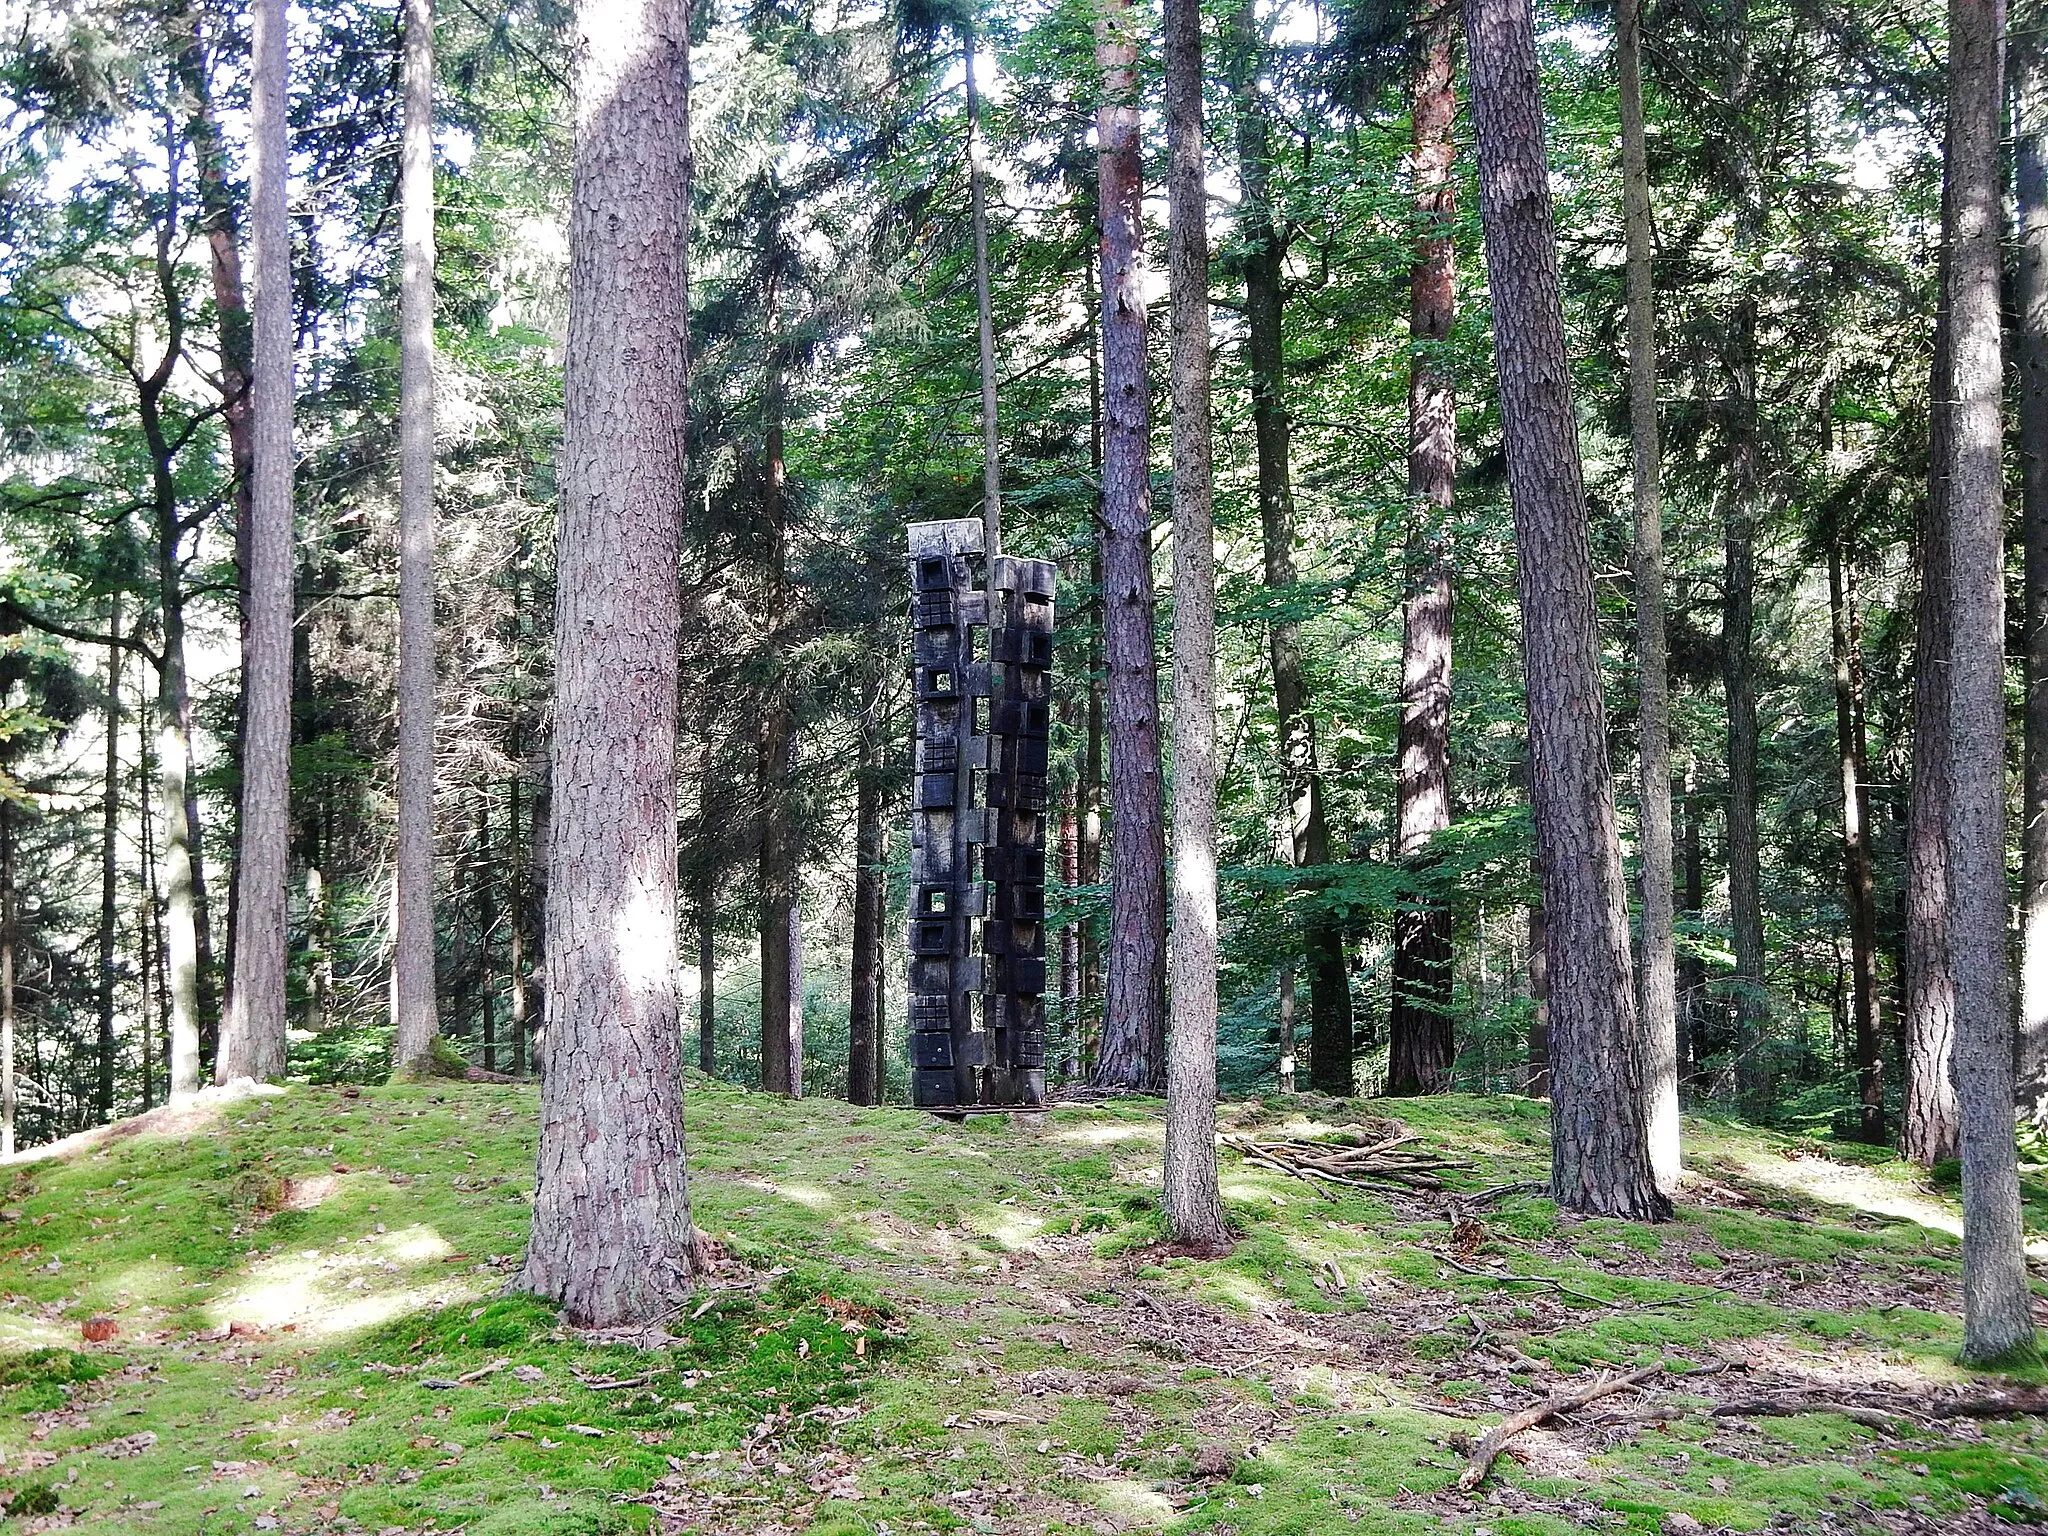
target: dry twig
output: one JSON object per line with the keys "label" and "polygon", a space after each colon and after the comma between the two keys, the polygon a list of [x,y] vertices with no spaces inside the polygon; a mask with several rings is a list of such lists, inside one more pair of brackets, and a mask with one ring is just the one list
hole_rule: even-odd
{"label": "dry twig", "polygon": [[1662,1361],[1621,1376],[1606,1378],[1558,1393],[1530,1408],[1512,1416],[1487,1432],[1473,1449],[1457,1484],[1461,1491],[1470,1491],[1481,1483],[1506,1445],[1516,1436],[1560,1414],[1571,1412],[1602,1398],[1637,1386],[1665,1370]]}

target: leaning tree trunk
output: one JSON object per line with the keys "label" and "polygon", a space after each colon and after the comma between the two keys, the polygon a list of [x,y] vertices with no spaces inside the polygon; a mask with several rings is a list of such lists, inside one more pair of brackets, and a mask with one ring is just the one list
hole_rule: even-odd
{"label": "leaning tree trunk", "polygon": [[1949,940],[1956,1018],[1954,1075],[1962,1113],[1964,1360],[1977,1365],[2031,1352],[2034,1339],[2013,1126],[2013,1033],[2008,1011],[2004,654],[2005,636],[1999,145],[2001,124],[2003,0],[1950,0],[1948,276],[1951,418],[1947,440],[1951,638],[1947,685],[1951,788],[1947,825],[1951,920]]}
{"label": "leaning tree trunk", "polygon": [[286,1056],[287,879],[291,705],[293,518],[292,354],[294,342],[288,204],[288,61],[285,0],[257,0],[252,9],[251,182],[254,474],[248,535],[249,613],[242,667],[243,759],[233,977],[214,1070],[216,1083],[282,1077]]}
{"label": "leaning tree trunk", "polygon": [[1567,1210],[1659,1220],[1671,1212],[1650,1165],[1643,1067],[1632,983],[1627,904],[1606,741],[1593,578],[1557,269],[1557,256],[1530,0],[1468,0],[1465,13],[1477,135],[1484,241],[1493,302],[1495,346],[1516,537],[1531,750],[1531,797],[1547,926],[1553,1197]]}
{"label": "leaning tree trunk", "polygon": [[2022,810],[2022,953],[2020,1009],[2019,1094],[2023,1107],[2038,1120],[2048,1116],[2048,42],[2031,26],[2012,35],[2015,228],[2016,349],[2018,444],[2023,506],[2024,589],[2023,646],[2025,688]]}
{"label": "leaning tree trunk", "polygon": [[[1259,85],[1260,53],[1255,8],[1245,4],[1233,13],[1231,70],[1240,190],[1238,224],[1246,291],[1245,359],[1249,377],[1265,585],[1282,600],[1299,580],[1294,557],[1295,522],[1289,458],[1290,427],[1286,403],[1281,238],[1272,221],[1270,188],[1271,144],[1270,110]],[[1286,803],[1281,854],[1298,868],[1321,868],[1329,863],[1328,832],[1297,622],[1278,615],[1269,622],[1268,639]],[[1328,913],[1312,910],[1303,934],[1309,977],[1309,1075],[1311,1088],[1341,1097],[1354,1092],[1353,1015],[1341,927]]]}
{"label": "leaning tree trunk", "polygon": [[1138,19],[1129,0],[1104,0],[1096,31],[1097,62],[1105,85],[1098,116],[1105,439],[1102,476],[1103,616],[1112,811],[1111,921],[1105,1018],[1094,1080],[1104,1086],[1156,1092],[1162,1085],[1165,1063],[1165,855],[1151,545],[1149,429],[1142,211],[1142,168],[1136,71]]}
{"label": "leaning tree trunk", "polygon": [[1640,1003],[1651,1156],[1660,1189],[1675,1190],[1680,1174],[1679,1051],[1677,1029],[1668,668],[1664,616],[1664,566],[1652,249],[1653,235],[1641,78],[1642,0],[1620,0],[1617,57],[1623,158],[1631,454],[1633,473],[1641,880]]}
{"label": "leaning tree trunk", "polygon": [[435,992],[435,925],[433,895],[435,726],[434,529],[434,358],[433,0],[404,0],[404,115],[401,178],[401,456],[397,713],[397,835],[394,963],[397,1011],[394,1065],[403,1070],[430,1062],[438,1026]]}
{"label": "leaning tree trunk", "polygon": [[[106,739],[102,802],[101,853],[101,907],[98,936],[98,974],[95,1107],[95,1123],[106,1124],[113,1119],[117,1045],[115,1030],[118,926],[118,854],[120,835],[120,704],[122,647],[116,642],[107,646],[105,724]],[[121,626],[121,607],[118,593],[111,606],[108,635],[117,642]]]}
{"label": "leaning tree trunk", "polygon": [[689,182],[688,0],[578,0],[574,22],[576,126],[570,214],[570,305],[565,400],[545,957],[547,1034],[532,1232],[521,1283],[560,1306],[568,1323],[613,1328],[668,1317],[688,1293],[697,1262],[685,1175],[680,1010],[676,981],[676,750],[679,600],[677,561],[684,496]]}
{"label": "leaning tree trunk", "polygon": [[[1433,839],[1450,825],[1449,731],[1453,597],[1448,525],[1455,476],[1456,400],[1443,353],[1455,316],[1453,135],[1456,10],[1451,0],[1431,0],[1413,93],[1416,248],[1411,270],[1408,493],[1416,526],[1409,539],[1398,757],[1396,854],[1412,872],[1424,868]],[[1440,900],[1414,899],[1395,915],[1388,1093],[1400,1096],[1447,1091],[1453,1067],[1451,911]]]}
{"label": "leaning tree trunk", "polygon": [[1844,886],[1851,938],[1852,1030],[1858,1075],[1858,1136],[1865,1144],[1882,1145],[1885,1139],[1882,1037],[1877,1004],[1875,891],[1870,843],[1859,626],[1856,618],[1853,572],[1846,570],[1839,548],[1829,548],[1830,605],[1840,778],[1843,807]]}
{"label": "leaning tree trunk", "polygon": [[[1949,951],[1950,902],[1946,842],[1951,786],[1946,684],[1950,654],[1949,539],[1948,491],[1951,423],[1948,303],[1943,297],[1936,316],[1929,407],[1930,470],[1918,559],[1920,579],[1914,648],[1912,777],[1905,842],[1903,1035],[1905,1048],[1904,1110],[1900,1146],[1902,1156],[1926,1168],[1956,1155],[1960,1132],[1960,1112],[1950,1068],[1955,1034],[1954,994]],[[1946,294],[1949,257],[1945,247],[1940,260],[1940,288]]]}
{"label": "leaning tree trunk", "polygon": [[1169,1232],[1180,1243],[1209,1249],[1229,1241],[1218,1184],[1216,1142],[1217,946],[1215,539],[1213,508],[1209,275],[1200,0],[1164,0],[1164,40],[1168,142],[1171,423],[1175,620],[1173,629],[1174,759],[1171,960],[1172,978],[1163,1192]]}

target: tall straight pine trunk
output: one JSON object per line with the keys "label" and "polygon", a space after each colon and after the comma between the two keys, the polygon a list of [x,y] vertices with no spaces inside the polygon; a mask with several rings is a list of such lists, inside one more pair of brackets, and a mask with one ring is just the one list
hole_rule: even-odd
{"label": "tall straight pine trunk", "polygon": [[760,1055],[762,1091],[795,1097],[801,1058],[794,1044],[802,1000],[791,984],[795,957],[792,939],[798,912],[797,853],[789,806],[791,767],[795,745],[789,682],[783,675],[790,603],[787,573],[788,545],[783,377],[778,322],[779,282],[771,275],[764,307],[768,357],[764,396],[764,438],[763,525],[768,538],[766,614],[771,661],[768,691],[757,732],[758,855],[761,1024]]}
{"label": "tall straight pine trunk", "polygon": [[1875,890],[1870,840],[1860,636],[1853,576],[1838,547],[1829,548],[1830,605],[1839,764],[1843,813],[1844,888],[1851,936],[1851,1022],[1858,1077],[1858,1135],[1863,1142],[1880,1146],[1885,1141],[1882,1037],[1877,1003]]}
{"label": "tall straight pine trunk", "polygon": [[856,770],[856,814],[848,1074],[848,1098],[853,1104],[879,1104],[882,1086],[877,1074],[884,1023],[881,1012],[882,934],[886,924],[883,902],[885,871],[883,861],[882,796],[879,731],[873,705],[862,717],[859,729],[860,760]]}
{"label": "tall straight pine trunk", "polygon": [[1530,783],[1546,923],[1553,1197],[1566,1209],[1638,1219],[1661,1219],[1671,1212],[1650,1163],[1646,1096],[1629,949],[1628,913],[1606,740],[1591,557],[1557,271],[1557,256],[1530,0],[1467,0],[1465,12],[1477,138],[1485,251],[1493,299],[1495,346],[1516,538],[1531,751]]}
{"label": "tall straight pine trunk", "polygon": [[1180,1243],[1209,1248],[1227,1243],[1216,1162],[1217,929],[1215,584],[1209,275],[1204,142],[1202,17],[1200,0],[1165,0],[1164,25],[1168,141],[1171,424],[1175,619],[1173,631],[1174,759],[1170,1025],[1163,1197],[1170,1233]]}
{"label": "tall straight pine trunk", "polygon": [[[102,795],[101,855],[101,907],[98,936],[97,1019],[94,1120],[105,1125],[113,1118],[117,1058],[116,1008],[119,878],[118,855],[120,835],[120,744],[122,647],[117,643],[107,645],[104,718],[106,735]],[[121,607],[118,593],[110,607],[108,635],[117,641],[121,630]]]}
{"label": "tall straight pine trunk", "polygon": [[963,80],[967,111],[970,195],[980,381],[980,420],[983,443],[983,513],[985,555],[991,559],[1001,551],[1001,508],[997,393],[985,189],[985,163],[981,103],[975,75],[976,38],[970,25],[962,40]]}
{"label": "tall straight pine trunk", "polygon": [[435,686],[434,575],[434,327],[433,0],[403,0],[404,112],[401,176],[401,476],[400,503],[395,992],[397,1011],[394,1062],[401,1069],[430,1061],[438,1026],[435,990],[434,848]]}
{"label": "tall straight pine trunk", "polygon": [[576,126],[570,214],[570,304],[566,372],[545,958],[547,1038],[533,1221],[522,1284],[561,1306],[566,1322],[587,1328],[628,1326],[667,1316],[688,1293],[697,1263],[685,1172],[680,1013],[676,976],[676,746],[679,619],[678,551],[684,498],[689,164],[688,0],[579,0],[574,17]]}
{"label": "tall straight pine trunk", "polygon": [[[1272,219],[1270,180],[1272,154],[1270,112],[1259,81],[1261,56],[1256,8],[1247,2],[1232,14],[1230,60],[1240,192],[1238,223],[1246,290],[1245,356],[1250,388],[1265,585],[1279,597],[1298,583],[1284,352],[1283,240]],[[1318,767],[1314,718],[1309,709],[1297,621],[1277,614],[1269,623],[1268,638],[1285,798],[1280,855],[1299,868],[1320,868],[1330,863],[1328,831]],[[1304,934],[1309,980],[1309,1086],[1340,1097],[1354,1092],[1353,1015],[1341,927],[1328,913],[1312,909]]]}
{"label": "tall straight pine trunk", "polygon": [[1948,297],[1952,417],[1947,438],[1951,647],[1947,671],[1951,782],[1948,813],[1949,945],[1955,1008],[1954,1076],[1961,1109],[1965,1361],[1983,1364],[2033,1350],[2034,1339],[2012,1118],[2014,1037],[2008,1010],[2004,657],[2005,630],[1999,147],[2002,93],[2003,0],[1950,0],[1949,15]]}
{"label": "tall straight pine trunk", "polygon": [[2015,30],[2009,44],[2013,102],[2015,230],[2014,281],[2019,323],[2015,329],[2019,468],[2021,472],[2024,566],[2023,654],[2025,685],[2021,851],[2022,855],[2019,1097],[2036,1120],[2048,1115],[2048,41],[2035,26]]}
{"label": "tall straight pine trunk", "polygon": [[276,1079],[284,1073],[286,1050],[286,928],[293,605],[293,322],[287,182],[289,151],[286,0],[253,0],[251,70],[251,268],[254,281],[252,390],[254,469],[247,548],[249,609],[242,666],[243,756],[233,975],[215,1063],[215,1082]]}
{"label": "tall straight pine trunk", "polygon": [[1098,115],[1098,179],[1101,232],[1101,322],[1105,426],[1102,475],[1103,618],[1112,814],[1111,914],[1104,1023],[1094,1081],[1105,1086],[1156,1092],[1163,1084],[1165,1068],[1165,844],[1150,517],[1149,416],[1143,247],[1140,109],[1136,71],[1138,18],[1129,0],[1104,0],[1096,25],[1097,62],[1104,81]]}
{"label": "tall straight pine trunk", "polygon": [[1641,73],[1642,0],[1621,0],[1618,12],[1617,66],[1622,136],[1627,283],[1630,435],[1635,519],[1634,568],[1636,610],[1641,887],[1639,1002],[1652,1162],[1660,1189],[1675,1190],[1680,1173],[1679,1050],[1677,1027],[1668,664],[1664,617],[1663,527],[1652,250],[1653,233]]}

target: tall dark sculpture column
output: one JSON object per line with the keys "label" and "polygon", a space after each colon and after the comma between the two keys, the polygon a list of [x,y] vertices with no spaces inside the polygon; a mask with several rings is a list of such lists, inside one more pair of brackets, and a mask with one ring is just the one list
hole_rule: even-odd
{"label": "tall dark sculpture column", "polygon": [[909,930],[909,1041],[914,1105],[940,1110],[985,1106],[1034,1106],[1044,1103],[1045,870],[1044,853],[1055,570],[1050,562],[997,557],[985,592],[973,585],[984,539],[978,519],[912,524],[909,531],[913,648],[915,781],[912,805],[912,911]]}

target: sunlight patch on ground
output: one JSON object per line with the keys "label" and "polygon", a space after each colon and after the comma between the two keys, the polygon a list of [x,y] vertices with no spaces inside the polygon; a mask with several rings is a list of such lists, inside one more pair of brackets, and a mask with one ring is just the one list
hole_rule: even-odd
{"label": "sunlight patch on ground", "polygon": [[[1821,1156],[1787,1157],[1764,1150],[1753,1154],[1718,1147],[1713,1162],[1734,1171],[1739,1177],[1809,1201],[1907,1219],[1923,1226],[1960,1236],[1962,1228],[1960,1209],[1952,1202],[1925,1190],[1905,1186],[1875,1170],[1838,1163]],[[2029,1252],[2048,1252],[2048,1242],[2038,1238],[2029,1244]]]}
{"label": "sunlight patch on ground", "polygon": [[483,1293],[493,1284],[489,1277],[419,1271],[453,1256],[448,1242],[430,1227],[414,1226],[395,1233],[379,1234],[333,1251],[307,1250],[272,1257],[257,1264],[247,1277],[208,1308],[216,1327],[242,1321],[268,1330],[291,1325],[304,1334],[340,1334],[375,1325],[410,1312],[442,1306]]}
{"label": "sunlight patch on ground", "polygon": [[1164,1526],[1174,1515],[1173,1505],[1165,1496],[1150,1487],[1131,1479],[1117,1478],[1089,1483],[1087,1490],[1090,1500],[1124,1530]]}
{"label": "sunlight patch on ground", "polygon": [[10,1312],[0,1312],[0,1355],[22,1352],[32,1349],[74,1344],[77,1337],[75,1326],[66,1328]]}
{"label": "sunlight patch on ground", "polygon": [[1011,1207],[997,1207],[993,1211],[985,1210],[978,1215],[976,1224],[983,1233],[1004,1248],[1013,1252],[1027,1247],[1045,1229],[1045,1219]]}
{"label": "sunlight patch on ground", "polygon": [[1132,1142],[1163,1142],[1164,1131],[1162,1124],[1138,1124],[1112,1122],[1061,1127],[1053,1133],[1054,1139],[1078,1145],[1101,1146]]}
{"label": "sunlight patch on ground", "polygon": [[814,1185],[783,1182],[748,1176],[736,1176],[730,1181],[743,1187],[788,1200],[814,1211],[829,1210],[838,1203],[834,1195]]}
{"label": "sunlight patch on ground", "polygon": [[1248,1311],[1267,1313],[1275,1307],[1275,1295],[1271,1289],[1248,1276],[1234,1271],[1218,1269],[1209,1271],[1204,1277],[1207,1291],[1228,1304],[1234,1304]]}
{"label": "sunlight patch on ground", "polygon": [[16,1166],[75,1157],[130,1137],[186,1137],[211,1130],[228,1107],[248,1099],[281,1097],[290,1092],[286,1087],[243,1079],[225,1087],[206,1087],[190,1099],[17,1152],[0,1162],[0,1166]]}

